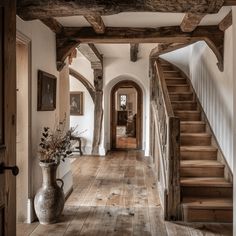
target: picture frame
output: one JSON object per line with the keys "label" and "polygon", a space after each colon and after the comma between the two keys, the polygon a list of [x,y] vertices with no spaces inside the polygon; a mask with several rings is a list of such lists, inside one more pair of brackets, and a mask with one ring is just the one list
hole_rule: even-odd
{"label": "picture frame", "polygon": [[38,70],[38,97],[37,110],[40,111],[52,111],[56,109],[56,96],[57,84],[57,80],[56,76],[40,70]]}
{"label": "picture frame", "polygon": [[75,91],[77,92],[70,92],[70,115],[75,116],[80,116],[84,115],[84,93],[80,91]]}

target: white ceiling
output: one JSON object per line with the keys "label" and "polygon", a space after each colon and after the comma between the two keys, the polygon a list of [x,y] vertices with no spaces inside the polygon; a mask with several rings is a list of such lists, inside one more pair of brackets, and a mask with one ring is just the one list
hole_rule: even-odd
{"label": "white ceiling", "polygon": [[[95,46],[98,50],[103,56],[105,58],[130,58],[130,44],[95,44]],[[157,44],[139,44],[139,47],[138,58],[149,58],[149,57],[151,50],[157,46]],[[79,57],[83,57],[83,55],[82,54],[78,52],[77,56]]]}
{"label": "white ceiling", "polygon": [[[184,16],[184,13],[163,13],[141,12],[127,12],[118,14],[106,16],[102,16],[105,26],[110,27],[148,27],[152,28],[166,26],[173,26],[180,25]],[[85,27],[90,25],[83,16],[73,16],[69,17],[62,17],[56,18],[63,26],[78,27]],[[232,7],[224,7],[216,14],[206,15],[201,22],[200,25],[215,25],[219,23],[228,13]]]}

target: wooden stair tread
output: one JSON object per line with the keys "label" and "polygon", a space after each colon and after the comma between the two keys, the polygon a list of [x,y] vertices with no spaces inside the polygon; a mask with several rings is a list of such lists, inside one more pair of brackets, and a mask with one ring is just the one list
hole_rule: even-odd
{"label": "wooden stair tread", "polygon": [[205,187],[209,186],[218,187],[232,187],[232,183],[229,182],[224,179],[226,178],[220,177],[184,177],[180,179],[180,182],[181,186],[189,186],[200,187],[204,186]]}
{"label": "wooden stair tread", "polygon": [[183,198],[182,205],[185,208],[205,209],[227,209],[232,210],[233,208],[233,200],[230,198],[196,198],[186,197],[188,198]]}
{"label": "wooden stair tread", "polygon": [[204,151],[202,152],[207,151],[215,151],[219,150],[215,147],[211,146],[181,146],[180,149],[182,151]]}
{"label": "wooden stair tread", "polygon": [[181,160],[180,163],[181,167],[194,167],[192,168],[197,167],[195,168],[204,167],[206,168],[211,167],[218,167],[223,168],[225,167],[224,164],[223,164],[216,160]]}
{"label": "wooden stair tread", "polygon": [[176,110],[173,112],[178,113],[184,113],[188,114],[191,113],[189,114],[193,113],[197,113],[195,114],[201,113],[201,112],[197,110],[193,111],[195,110]]}
{"label": "wooden stair tread", "polygon": [[196,102],[194,101],[171,101],[172,104],[196,104]]}
{"label": "wooden stair tread", "polygon": [[197,137],[211,137],[212,135],[208,133],[181,133],[180,136],[183,137],[190,137],[188,138],[194,137],[192,138]]}
{"label": "wooden stair tread", "polygon": [[185,94],[189,95],[187,94],[193,94],[193,92],[169,92],[170,95],[182,95],[180,94],[187,95]]}
{"label": "wooden stair tread", "polygon": [[194,125],[197,124],[195,125],[200,124],[207,124],[203,121],[181,121],[180,124],[185,125]]}
{"label": "wooden stair tread", "polygon": [[168,84],[167,87],[189,87],[189,85],[187,84]]}

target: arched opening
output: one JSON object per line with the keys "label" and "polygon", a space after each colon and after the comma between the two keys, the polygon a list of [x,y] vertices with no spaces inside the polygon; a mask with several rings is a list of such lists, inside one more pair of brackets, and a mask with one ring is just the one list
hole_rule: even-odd
{"label": "arched opening", "polygon": [[120,82],[119,82],[112,88],[111,95],[111,104],[110,108],[111,120],[111,149],[142,149],[142,128],[143,96],[142,91],[138,84],[133,81],[129,80],[125,80]]}

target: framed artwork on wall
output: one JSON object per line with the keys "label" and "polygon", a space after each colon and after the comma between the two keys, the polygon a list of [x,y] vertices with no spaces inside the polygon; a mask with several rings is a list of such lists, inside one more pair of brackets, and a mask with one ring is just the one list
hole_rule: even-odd
{"label": "framed artwork on wall", "polygon": [[38,73],[38,103],[37,110],[40,111],[52,111],[56,109],[56,94],[57,82],[57,78],[53,75],[43,71],[39,70]]}
{"label": "framed artwork on wall", "polygon": [[70,115],[76,116],[80,116],[84,114],[83,100],[84,100],[83,96],[83,92],[70,92]]}
{"label": "framed artwork on wall", "polygon": [[1,6],[0,8],[0,148],[4,147],[4,83],[3,66],[3,21],[3,10]]}

